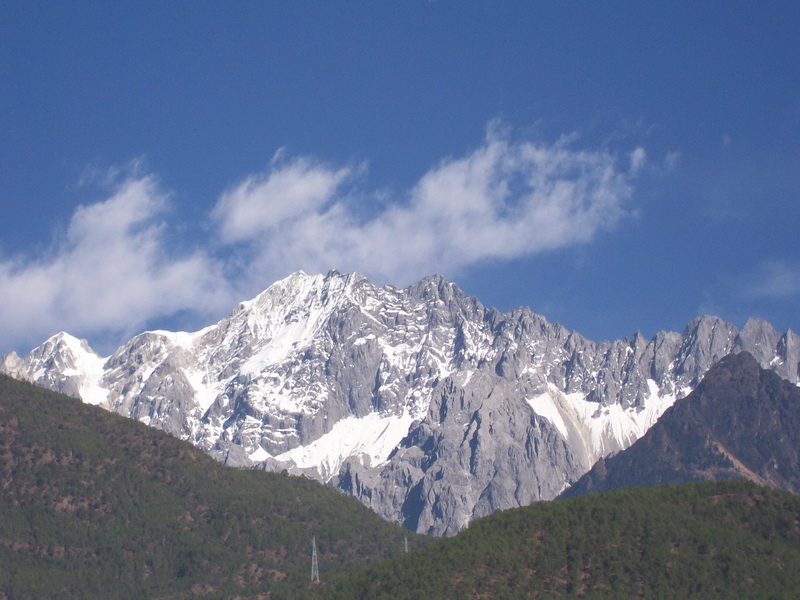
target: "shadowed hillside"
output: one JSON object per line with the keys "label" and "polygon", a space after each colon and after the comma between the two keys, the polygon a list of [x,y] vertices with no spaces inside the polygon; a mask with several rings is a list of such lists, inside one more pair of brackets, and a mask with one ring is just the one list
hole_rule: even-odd
{"label": "shadowed hillside", "polygon": [[0,598],[212,598],[241,597],[300,598],[309,592],[311,537],[316,534],[322,582],[365,564],[400,553],[406,534],[419,546],[416,536],[386,522],[354,500],[308,479],[224,467],[187,443],[136,422],[70,398],[4,377],[0,379]]}
{"label": "shadowed hillside", "polygon": [[706,480],[743,479],[794,492],[800,492],[800,387],[759,366],[750,354],[743,352],[726,357],[710,369],[695,391],[666,411],[655,425],[640,439],[629,448],[613,457],[600,461],[562,495],[568,497],[586,493],[636,486],[648,486]]}

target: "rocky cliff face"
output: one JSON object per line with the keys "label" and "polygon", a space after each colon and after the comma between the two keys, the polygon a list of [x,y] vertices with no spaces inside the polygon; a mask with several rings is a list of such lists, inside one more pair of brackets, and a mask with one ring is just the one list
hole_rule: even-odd
{"label": "rocky cliff face", "polygon": [[761,367],[750,353],[742,352],[724,358],[710,369],[702,381],[689,396],[676,402],[643,437],[626,450],[608,459],[601,459],[595,466],[564,493],[565,497],[628,487],[686,483],[692,481],[728,479],[745,479],[796,493],[800,492],[800,387]]}
{"label": "rocky cliff face", "polygon": [[498,510],[554,497],[591,468],[597,459],[624,449],[641,437],[673,402],[693,389],[710,366],[730,353],[748,349],[764,366],[797,383],[800,343],[791,331],[781,335],[764,321],[750,320],[741,331],[716,317],[699,317],[682,334],[661,332],[649,340],[638,334],[628,340],[594,343],[523,308],[506,314],[485,307],[440,277],[430,277],[409,288],[377,287],[359,274],[343,275],[333,272],[324,277],[296,273],[240,306],[226,319],[196,333],[147,332],[135,337],[109,357],[98,357],[85,343],[61,333],[24,357],[5,356],[0,371],[82,398],[189,440],[221,461],[234,465],[283,469],[317,478],[354,495],[381,514],[420,532],[452,535],[472,519]]}

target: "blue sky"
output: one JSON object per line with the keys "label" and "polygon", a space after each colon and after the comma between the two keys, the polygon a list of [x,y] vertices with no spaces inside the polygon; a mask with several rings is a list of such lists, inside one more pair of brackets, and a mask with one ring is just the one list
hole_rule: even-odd
{"label": "blue sky", "polygon": [[409,2],[64,3],[4,2],[0,31],[0,181],[0,351],[26,351],[61,329],[86,339],[103,353],[144,328],[198,329],[228,314],[232,306],[294,271],[360,270],[377,283],[405,286],[428,274],[441,273],[482,302],[505,311],[523,305],[597,341],[683,328],[697,314],[717,314],[740,327],[750,315],[765,318],[780,330],[800,330],[800,5],[793,1],[763,2]]}

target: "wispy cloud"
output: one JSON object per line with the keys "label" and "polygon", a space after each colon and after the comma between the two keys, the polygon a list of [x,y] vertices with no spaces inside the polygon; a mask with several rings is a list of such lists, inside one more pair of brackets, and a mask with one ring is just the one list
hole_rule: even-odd
{"label": "wispy cloud", "polygon": [[483,144],[465,157],[446,159],[423,175],[411,189],[365,221],[348,185],[357,169],[326,167],[304,158],[247,178],[222,196],[213,211],[224,242],[245,243],[253,256],[249,272],[263,278],[300,268],[313,272],[331,269],[358,270],[376,278],[402,284],[429,273],[439,272],[453,275],[480,260],[491,258],[509,259],[589,241],[599,231],[614,226],[625,212],[624,203],[631,193],[630,177],[645,164],[644,150],[632,153],[628,170],[617,168],[617,157],[605,151],[588,152],[571,149],[567,140],[550,145],[511,141],[491,126]]}
{"label": "wispy cloud", "polygon": [[[335,170],[316,163],[308,158],[300,158],[264,174],[251,175],[222,195],[212,212],[220,227],[219,235],[224,243],[232,243],[259,238],[265,234],[303,219],[306,214],[322,211],[335,194],[337,189],[351,172],[348,167]],[[277,156],[272,165],[279,163]]]}
{"label": "wispy cloud", "polygon": [[775,299],[780,300],[795,297],[800,297],[800,265],[778,260],[762,262],[754,275],[748,279],[748,283],[744,287],[744,296],[749,299]]}
{"label": "wispy cloud", "polygon": [[646,163],[646,151],[641,147],[637,147],[630,155],[630,172],[633,176],[638,173]]}
{"label": "wispy cloud", "polygon": [[161,217],[167,205],[167,199],[151,176],[126,179],[108,199],[94,204],[77,207],[63,238],[46,257],[19,257],[0,262],[0,329],[5,332],[5,344],[35,343],[60,330],[81,334],[110,334],[129,335],[155,316],[172,314],[181,310],[206,311],[218,309],[227,289],[219,265],[207,255],[198,251],[176,256],[170,249],[167,226]]}
{"label": "wispy cloud", "polygon": [[[568,138],[552,144],[513,140],[491,125],[482,144],[465,156],[445,159],[422,176],[411,188],[393,198],[368,190],[364,165],[331,166],[308,157],[274,159],[265,172],[253,174],[222,193],[208,214],[212,229],[191,249],[180,251],[174,248],[175,229],[166,216],[171,201],[152,175],[113,173],[116,186],[104,200],[77,208],[59,242],[45,255],[0,258],[0,330],[5,331],[5,344],[15,348],[39,343],[48,335],[63,329],[80,336],[116,336],[120,341],[152,320],[182,311],[219,316],[233,304],[292,271],[358,270],[377,280],[403,285],[427,274],[442,273],[452,277],[482,259],[510,259],[591,241],[598,232],[614,227],[626,213],[626,204],[632,193],[631,180],[647,161],[641,148],[620,160],[611,152],[576,150]],[[195,224],[179,223],[182,230]]]}

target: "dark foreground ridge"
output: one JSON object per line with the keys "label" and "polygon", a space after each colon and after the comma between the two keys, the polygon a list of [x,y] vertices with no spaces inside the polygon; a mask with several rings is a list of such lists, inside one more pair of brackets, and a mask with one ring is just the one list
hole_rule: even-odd
{"label": "dark foreground ridge", "polygon": [[0,598],[257,598],[303,598],[310,593],[311,539],[315,534],[322,582],[402,552],[405,535],[418,548],[423,540],[382,519],[356,501],[313,481],[296,477],[224,467],[189,444],[139,423],[69,398],[0,375]]}
{"label": "dark foreground ridge", "polygon": [[[0,376],[0,598],[291,598],[404,599],[471,598],[791,598],[800,595],[800,497],[747,482],[709,482],[616,491],[536,504],[477,520],[458,536],[433,543],[383,521],[356,502],[311,480],[223,467],[187,443],[106,411]],[[321,584],[311,585],[311,537],[316,536]],[[401,554],[407,535],[412,553]]]}
{"label": "dark foreground ridge", "polygon": [[441,599],[472,599],[515,600],[527,598],[646,599],[682,600],[715,598],[736,599],[774,599],[797,598],[800,593],[800,496],[746,482],[723,481],[623,490],[547,502],[501,512],[472,523],[466,531],[412,554],[378,564],[326,591],[325,599],[390,599],[394,600]]}
{"label": "dark foreground ridge", "polygon": [[796,493],[800,492],[800,387],[759,366],[750,354],[743,352],[724,358],[709,370],[694,392],[668,409],[651,429],[628,449],[598,463],[563,494],[564,497],[636,486],[649,486],[707,480],[734,479],[746,480]]}

